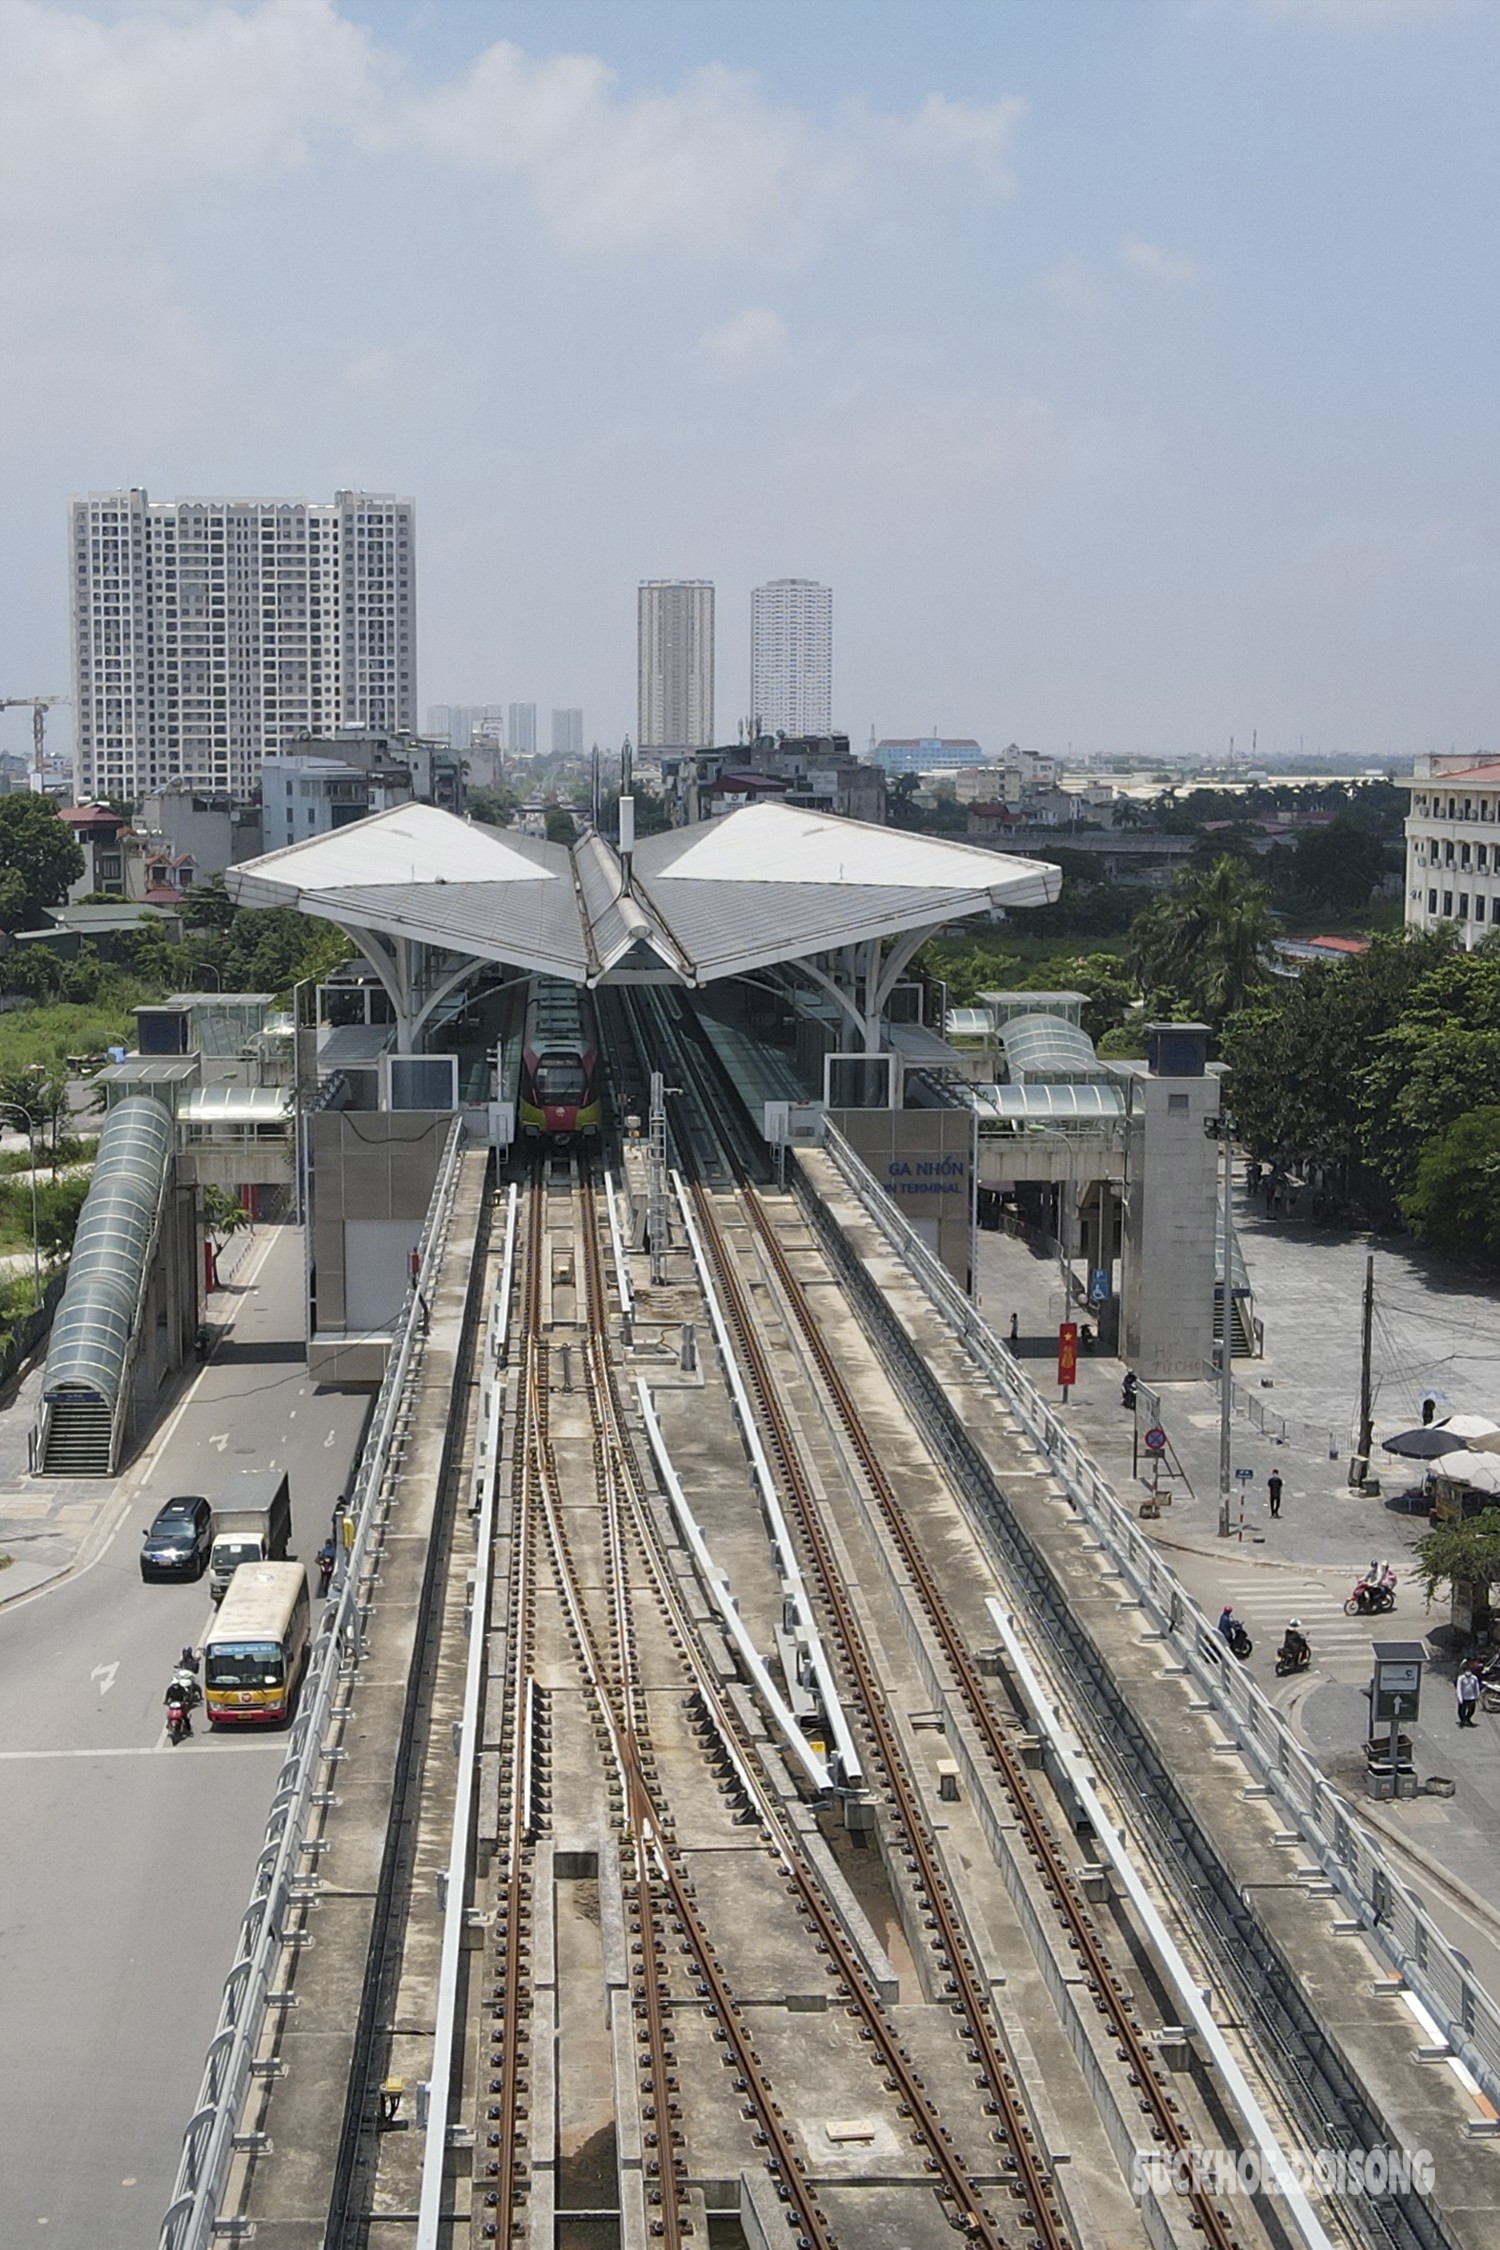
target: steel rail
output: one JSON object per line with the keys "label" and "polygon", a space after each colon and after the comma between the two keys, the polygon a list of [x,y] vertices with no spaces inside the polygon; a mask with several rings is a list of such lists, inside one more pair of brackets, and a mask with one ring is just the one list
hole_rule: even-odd
{"label": "steel rail", "polygon": [[[663,1564],[606,1348],[603,1284],[591,1183],[584,1181],[586,1271],[589,1284],[591,1409],[602,1457],[610,1461],[609,1484],[617,1519],[628,1518],[634,1544],[679,1659],[696,1687],[698,1702],[717,1736],[738,1789],[756,1810],[764,1837],[785,1880],[806,1897],[809,1885],[793,1840],[789,1841],[784,1810],[767,1785],[756,1777],[737,1739],[737,1724],[714,1669],[705,1660],[675,1577]],[[633,1733],[633,1832],[638,1849],[650,1839],[643,1870],[664,1896],[696,1967],[701,1997],[747,2098],[741,2113],[756,2120],[771,2152],[765,2161],[781,2198],[794,2206],[802,2241],[812,2250],[834,2250],[834,2238],[801,2154],[784,2121],[671,1840],[671,1824],[658,1800],[647,1715],[642,1704],[642,1733]],[[812,1925],[829,1960],[845,1962],[843,1989],[879,2007],[840,1927],[818,1898],[819,1913]],[[650,1955],[643,1912],[637,1939]]]}
{"label": "steel rail", "polygon": [[1103,1803],[1072,1731],[1061,1723],[1023,1645],[1016,1619],[993,1597],[986,1597],[986,1607],[999,1635],[1031,1723],[1045,1735],[1147,1935],[1175,1999],[1204,2042],[1214,2068],[1308,2250],[1333,2250],[1332,2240],[1317,2217],[1253,2090]]}
{"label": "steel rail", "polygon": [[798,1560],[777,1486],[711,1271],[680,1175],[674,1172],[673,1182],[684,1227],[697,1271],[760,1502],[770,1532],[775,1561],[792,1599],[797,1625],[817,1683],[825,1719],[833,1738],[841,1780],[847,1788],[858,1788],[864,1782],[862,1757],[848,1720]]}
{"label": "steel rail", "polygon": [[[1158,2061],[1133,2014],[1090,1915],[1018,1757],[987,1694],[967,1646],[892,1485],[780,1239],[757,1193],[746,1189],[741,1199],[776,1277],[967,1710],[1018,1817],[1030,1852],[1043,1873],[1048,1894],[1090,1981],[1090,1985],[1149,2107],[1153,2125],[1171,2150],[1189,2157],[1193,2144],[1175,2100],[1162,2081]],[[1233,2250],[1236,2238],[1226,2212],[1197,2184],[1190,2192],[1196,2221],[1213,2250]]]}
{"label": "steel rail", "polygon": [[[794,1441],[704,1188],[695,1185],[693,1199],[744,1362],[803,1535],[823,1583],[823,1598],[888,1783],[919,1897],[941,1930],[933,1946],[957,2009],[967,2020],[970,2055],[983,2069],[982,2087],[992,2114],[1002,2118],[995,2138],[1005,2144],[1005,2167],[1045,2250],[1068,2250],[1070,2238],[1013,2075],[1001,2051],[989,2004],[945,1880],[873,1664],[812,1503]],[[925,2143],[959,2225],[975,2243],[1002,2243],[1003,2232],[983,2203],[983,2193],[881,2011],[865,2019]]]}
{"label": "steel rail", "polygon": [[[478,1773],[479,1732],[484,1683],[505,1388],[495,1365],[486,1367],[476,1531],[476,1564],[471,1583],[469,1633],[461,1711],[455,1744],[457,1771],[446,1878],[441,1905],[442,1925],[431,2072],[429,2077],[416,2236],[417,2250],[434,2250],[449,2216],[443,2210],[456,2060],[457,2011],[471,1876],[473,1802]],[[506,1333],[511,1289],[516,1208],[513,1191],[509,1203],[502,1272],[490,1309],[488,1358],[495,1360]],[[523,1735],[518,1742],[514,1803],[523,1807],[527,1799]],[[518,1664],[523,1695],[528,1676]]]}
{"label": "steel rail", "polygon": [[799,1449],[706,1190],[696,1187],[694,1198],[757,1394],[758,1403],[833,1624],[834,1634],[872,1735],[919,1896],[938,1929],[935,1950],[957,2012],[962,2014],[1015,2176],[1013,2191],[1024,2200],[1041,2241],[1060,2250],[1071,2240],[1058,2206],[1057,2191],[1001,2044],[991,2002],[948,1887],[917,1788],[895,1730],[871,1652],[847,1594],[802,1465]]}

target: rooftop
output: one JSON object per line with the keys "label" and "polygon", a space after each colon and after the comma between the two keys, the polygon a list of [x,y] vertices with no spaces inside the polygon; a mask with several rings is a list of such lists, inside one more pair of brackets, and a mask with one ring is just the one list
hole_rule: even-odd
{"label": "rooftop", "polygon": [[1057,897],[1062,879],[1056,867],[775,803],[760,802],[703,825],[653,835],[636,845],[627,882],[616,851],[595,833],[571,847],[488,827],[423,804],[404,805],[227,870],[226,887],[245,906],[289,905],[339,923],[589,984],[647,979],[696,986],[853,943],[943,924],[994,909],[1045,903]]}

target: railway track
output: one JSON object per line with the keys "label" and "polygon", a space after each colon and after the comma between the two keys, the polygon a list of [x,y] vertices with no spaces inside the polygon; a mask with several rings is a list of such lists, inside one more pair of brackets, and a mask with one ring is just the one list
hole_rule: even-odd
{"label": "railway track", "polygon": [[[875,1503],[932,1636],[1018,1822],[1070,1947],[1080,1962],[1097,2009],[1106,2018],[1120,2058],[1150,2117],[1153,2136],[1168,2153],[1187,2157],[1194,2145],[1155,2055],[1014,1746],[984,1685],[975,1661],[904,1509],[782,1242],[757,1192],[746,1188],[740,1200]],[[1190,2196],[1201,2237],[1216,2250],[1232,2250],[1236,2237],[1228,2214],[1196,2185]],[[815,1553],[820,1539],[815,1513],[799,1502],[799,1515]],[[818,1552],[826,1593],[835,1604],[841,1599],[838,1579]],[[767,1383],[768,1419],[775,1421],[774,1389]]]}

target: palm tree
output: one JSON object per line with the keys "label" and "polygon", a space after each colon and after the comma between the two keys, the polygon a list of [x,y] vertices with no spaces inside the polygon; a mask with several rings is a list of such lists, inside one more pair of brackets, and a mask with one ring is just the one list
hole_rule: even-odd
{"label": "palm tree", "polygon": [[1242,862],[1225,854],[1207,868],[1180,871],[1172,889],[1141,911],[1131,926],[1128,964],[1144,992],[1159,992],[1218,1028],[1267,978],[1263,958],[1273,932],[1268,893]]}

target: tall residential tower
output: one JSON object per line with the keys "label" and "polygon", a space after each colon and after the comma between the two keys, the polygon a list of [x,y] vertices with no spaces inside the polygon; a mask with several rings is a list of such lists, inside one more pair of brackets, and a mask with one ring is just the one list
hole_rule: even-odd
{"label": "tall residential tower", "polygon": [[714,739],[714,586],[708,581],[650,581],[640,583],[638,598],[638,745],[645,749],[710,748]]}
{"label": "tall residential tower", "polygon": [[794,736],[827,735],[832,729],[832,591],[810,579],[778,579],[752,590],[750,714],[753,732]]}
{"label": "tall residential tower", "polygon": [[75,777],[79,797],[134,799],[174,781],[246,798],[256,793],[262,756],[303,735],[327,735],[348,724],[374,731],[415,732],[414,504],[391,495],[339,492],[331,501],[219,499],[151,503],[138,487],[72,502],[71,569],[76,730]]}

